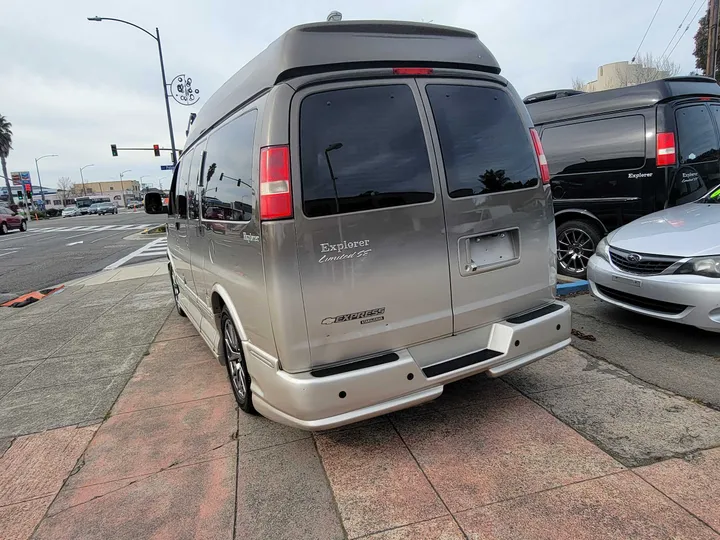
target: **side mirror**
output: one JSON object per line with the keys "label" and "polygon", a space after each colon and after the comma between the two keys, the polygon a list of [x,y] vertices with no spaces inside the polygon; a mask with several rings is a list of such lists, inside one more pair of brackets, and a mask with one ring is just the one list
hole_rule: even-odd
{"label": "side mirror", "polygon": [[145,212],[148,214],[160,214],[167,213],[167,211],[163,209],[162,194],[158,192],[150,192],[145,195],[144,202]]}

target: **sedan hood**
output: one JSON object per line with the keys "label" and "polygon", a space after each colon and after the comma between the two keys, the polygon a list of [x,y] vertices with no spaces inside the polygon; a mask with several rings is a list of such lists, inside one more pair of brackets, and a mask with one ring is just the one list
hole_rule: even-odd
{"label": "sedan hood", "polygon": [[613,247],[638,253],[686,257],[720,254],[720,204],[689,203],[684,205],[657,212],[638,219],[620,228],[608,236],[608,242]]}

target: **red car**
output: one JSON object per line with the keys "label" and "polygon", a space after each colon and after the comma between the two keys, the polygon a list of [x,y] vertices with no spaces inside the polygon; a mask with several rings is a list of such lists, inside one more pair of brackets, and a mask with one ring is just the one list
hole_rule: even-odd
{"label": "red car", "polygon": [[5,234],[11,229],[18,229],[21,231],[27,231],[27,219],[9,208],[4,206],[0,206],[0,235]]}

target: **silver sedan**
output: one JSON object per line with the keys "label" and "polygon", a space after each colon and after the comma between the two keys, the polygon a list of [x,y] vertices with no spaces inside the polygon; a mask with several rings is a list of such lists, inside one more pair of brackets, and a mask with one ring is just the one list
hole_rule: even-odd
{"label": "silver sedan", "polygon": [[588,277],[592,294],[602,300],[628,310],[649,316],[694,326],[711,331],[720,332],[720,189],[716,189],[699,201],[668,209],[643,217],[616,230],[600,242],[589,262]]}

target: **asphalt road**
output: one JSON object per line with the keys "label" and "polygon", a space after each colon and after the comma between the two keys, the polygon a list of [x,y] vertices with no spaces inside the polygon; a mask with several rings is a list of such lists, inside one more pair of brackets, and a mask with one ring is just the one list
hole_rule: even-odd
{"label": "asphalt road", "polygon": [[[148,215],[143,212],[126,212],[122,210],[117,215],[58,218],[30,222],[27,232],[12,231],[8,234],[0,237],[0,300],[13,298],[20,294],[53,286],[97,272],[129,255],[155,240],[157,236],[139,239],[126,238],[140,231],[142,225],[157,225],[165,222],[166,216]],[[166,256],[157,248],[152,254],[125,261],[122,264],[132,264]]]}
{"label": "asphalt road", "polygon": [[573,313],[573,346],[595,357],[620,367],[642,381],[720,410],[720,333],[713,333],[636,314],[621,309],[584,294],[569,299]]}

